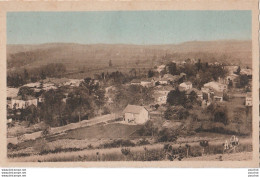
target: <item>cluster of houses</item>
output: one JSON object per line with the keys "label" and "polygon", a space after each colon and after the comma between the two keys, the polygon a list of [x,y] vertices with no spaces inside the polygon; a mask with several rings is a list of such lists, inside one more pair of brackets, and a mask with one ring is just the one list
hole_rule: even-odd
{"label": "cluster of houses", "polygon": [[7,108],[10,109],[24,109],[32,105],[37,106],[44,101],[42,96],[41,93],[42,90],[47,91],[52,89],[55,90],[59,88],[60,87],[65,86],[73,88],[74,87],[78,87],[83,80],[84,79],[77,79],[57,78],[49,78],[40,82],[30,83],[24,85],[21,87],[27,87],[33,90],[36,96],[23,96],[23,97],[19,95],[18,94],[20,88],[7,88]]}
{"label": "cluster of houses", "polygon": [[[163,75],[161,74],[157,77],[138,79],[133,80],[128,84],[133,85],[140,85],[144,87],[152,88],[153,92],[153,96],[155,101],[151,104],[165,105],[167,102],[167,97],[169,92],[177,88],[181,91],[185,91],[188,96],[191,92],[195,92],[200,100],[202,101],[202,106],[207,106],[214,102],[220,102],[224,101],[224,96],[228,90],[228,85],[231,80],[234,84],[239,76],[236,73],[238,66],[225,66],[229,72],[228,76],[224,79],[217,81],[212,81],[205,84],[203,86],[200,90],[196,88],[194,88],[192,82],[188,81],[185,73],[181,73],[178,75],[172,75],[166,72],[167,73]],[[36,94],[41,92],[43,90],[47,91],[51,89],[55,90],[62,86],[66,86],[71,88],[79,86],[83,79],[52,78],[48,78],[40,82],[26,84],[24,86],[28,87],[33,90]],[[7,107],[10,109],[23,109],[31,105],[35,105],[37,107],[40,103],[44,101],[40,93],[37,97],[27,96],[18,96],[19,88],[7,88]],[[143,106],[132,105],[128,105],[123,112],[124,114],[124,121],[128,123],[141,124],[145,122],[150,118],[148,109]],[[113,104],[113,100],[109,95],[109,90],[116,89],[114,85],[106,88],[106,95],[108,104]],[[252,106],[252,94],[247,92],[245,99],[245,106]],[[251,69],[241,69],[240,72],[249,76],[252,75]],[[166,65],[161,65],[156,68],[157,73],[166,70]],[[196,63],[195,60],[190,59],[186,61],[186,60],[179,63],[174,63],[182,65],[188,62]]]}
{"label": "cluster of houses", "polygon": [[[200,90],[193,87],[192,82],[186,81],[186,74],[182,73],[179,75],[164,74],[164,75],[157,78],[153,77],[154,78],[136,79],[132,80],[131,85],[140,85],[144,87],[153,87],[153,95],[155,102],[153,103],[161,105],[166,104],[167,100],[168,93],[173,90],[177,87],[172,85],[181,79],[185,80],[177,86],[180,91],[185,91],[188,96],[193,90],[197,94],[198,98],[202,101],[202,106],[207,106],[214,102],[223,102],[225,94],[227,94],[228,90],[228,85],[231,80],[235,84],[239,75],[235,74],[239,66],[226,66],[226,68],[229,72],[225,79],[220,79],[217,81],[212,81],[204,84]],[[124,121],[128,123],[142,124],[147,121],[150,117],[148,109],[144,106],[128,105],[123,112],[124,114]],[[245,98],[245,106],[252,107],[252,92],[247,92]],[[239,74],[244,74],[248,76],[252,76],[252,69],[241,69]],[[160,72],[164,70],[166,66],[161,64],[156,70]],[[195,62],[191,60],[190,62]],[[181,64],[186,64],[182,62]]]}

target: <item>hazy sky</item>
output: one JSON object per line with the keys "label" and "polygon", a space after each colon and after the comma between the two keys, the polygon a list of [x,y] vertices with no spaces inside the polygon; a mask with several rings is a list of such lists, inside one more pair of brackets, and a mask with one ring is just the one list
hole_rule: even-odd
{"label": "hazy sky", "polygon": [[179,43],[187,41],[200,40],[214,40],[231,39],[246,40],[251,39],[251,11],[111,11],[101,12],[9,12],[7,15],[7,44],[31,44],[44,43],[61,42],[84,43],[88,44],[99,43],[114,43],[137,44],[166,44]]}

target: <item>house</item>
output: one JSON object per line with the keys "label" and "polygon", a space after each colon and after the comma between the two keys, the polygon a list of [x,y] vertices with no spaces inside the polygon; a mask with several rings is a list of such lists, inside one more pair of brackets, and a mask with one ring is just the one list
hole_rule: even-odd
{"label": "house", "polygon": [[13,88],[7,87],[7,98],[11,98],[9,99],[16,97],[18,95],[19,89],[17,88]]}
{"label": "house", "polygon": [[18,88],[13,88],[7,87],[7,106],[8,108],[12,108],[11,100],[16,97],[17,97],[19,90]]}
{"label": "house", "polygon": [[179,89],[182,90],[186,90],[184,91],[191,89],[192,89],[192,83],[188,81],[189,82],[184,82],[179,85]]}
{"label": "house", "polygon": [[13,109],[24,109],[31,105],[33,105],[37,106],[38,104],[38,99],[34,97],[30,96],[26,96],[26,97],[22,99],[21,95],[16,97],[11,100],[11,103],[10,108]]}
{"label": "house", "polygon": [[229,74],[226,78],[226,82],[228,85],[229,81],[230,81],[234,82],[232,83],[236,82],[236,81],[238,77],[238,75],[233,73],[234,74]]}
{"label": "house", "polygon": [[157,84],[155,83],[157,83],[161,85],[166,85],[170,82],[168,82],[168,79],[164,78],[157,78],[153,77],[151,81],[154,86]]}
{"label": "house", "polygon": [[138,79],[133,79],[130,84],[133,85],[141,85],[141,81]]}
{"label": "house", "polygon": [[170,74],[165,74],[163,77],[163,78],[168,80],[168,82],[175,82],[179,80],[179,76],[177,75],[174,76]]}
{"label": "house", "polygon": [[157,81],[162,85],[167,85],[169,83],[167,78],[161,78]]}
{"label": "house", "polygon": [[83,79],[71,79],[63,84],[66,86],[76,87],[80,87],[78,86],[85,80]]}
{"label": "house", "polygon": [[180,73],[179,78],[182,79],[186,79],[186,75],[187,77],[186,73]]}
{"label": "house", "polygon": [[149,113],[147,109],[146,108],[142,106],[132,105],[126,105],[128,106],[124,109],[123,114],[124,112],[124,120],[126,123],[139,124],[143,124],[150,119]]}
{"label": "house", "polygon": [[247,92],[246,96],[245,105],[248,106],[252,106],[252,93],[251,92]]}
{"label": "house", "polygon": [[223,101],[223,92],[214,92],[214,98],[213,96],[214,100],[214,101],[221,102]]}
{"label": "house", "polygon": [[162,86],[164,85],[159,85],[155,87],[154,88],[154,93],[158,93],[167,94],[172,90],[173,90],[175,89],[171,86],[170,85]]}
{"label": "house", "polygon": [[152,86],[152,82],[151,79],[147,78],[148,79],[142,79],[140,83],[143,87],[148,87]]}
{"label": "house", "polygon": [[159,72],[159,73],[163,71],[165,69],[166,65],[161,65],[157,67],[157,72]]}
{"label": "house", "polygon": [[169,94],[159,93],[155,93],[154,95],[153,93],[154,100],[155,98],[155,103],[160,105],[168,103],[167,102],[167,95]]}
{"label": "house", "polygon": [[205,87],[202,87],[201,89],[202,93],[202,97],[204,101],[205,100],[208,101],[213,100],[214,96],[214,92],[213,89]]}
{"label": "house", "polygon": [[218,92],[223,92],[227,90],[227,85],[226,84],[222,84],[218,82],[213,81],[205,84],[204,85],[205,88],[210,88]]}
{"label": "house", "polygon": [[41,84],[39,83],[41,82],[37,82],[33,83],[29,83],[25,85],[24,86],[24,87],[35,88],[39,88]]}
{"label": "house", "polygon": [[166,104],[167,100],[168,93],[172,90],[174,90],[174,88],[170,86],[164,86],[160,85],[154,88],[153,98],[154,98],[156,103],[161,105],[162,104]]}
{"label": "house", "polygon": [[240,74],[243,75],[252,76],[252,69],[247,69],[243,68],[242,70],[241,68]]}
{"label": "house", "polygon": [[231,66],[224,66],[225,69],[228,70],[229,74],[235,74],[233,73],[237,72],[238,66],[234,66],[230,65]]}

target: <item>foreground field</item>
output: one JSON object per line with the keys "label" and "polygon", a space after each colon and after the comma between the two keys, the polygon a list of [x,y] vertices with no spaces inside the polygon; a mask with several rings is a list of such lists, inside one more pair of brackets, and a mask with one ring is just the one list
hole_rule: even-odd
{"label": "foreground field", "polygon": [[250,152],[241,152],[239,153],[228,154],[224,154],[218,155],[220,154],[212,155],[198,157],[190,158],[185,159],[185,161],[248,161],[252,159],[252,153]]}
{"label": "foreground field", "polygon": [[[158,143],[156,144],[144,145],[132,147],[124,148],[126,147],[110,148],[105,149],[103,148],[99,148],[89,149],[67,152],[50,153],[41,155],[37,154],[25,157],[21,157],[9,158],[10,161],[17,162],[46,162],[69,161],[157,161],[168,160],[165,151],[164,147],[166,143]],[[241,139],[240,144],[235,151],[223,151],[223,141],[211,141],[209,147],[205,149],[204,154],[198,142],[188,143],[191,147],[187,155],[185,145],[175,144],[177,143],[171,143],[172,147],[176,150],[180,148],[183,152],[183,158],[180,160],[209,160],[213,161],[220,160],[227,160],[231,161],[244,160],[250,160],[252,157],[252,145],[250,139]],[[126,149],[130,152],[126,154],[123,153],[122,149]]]}

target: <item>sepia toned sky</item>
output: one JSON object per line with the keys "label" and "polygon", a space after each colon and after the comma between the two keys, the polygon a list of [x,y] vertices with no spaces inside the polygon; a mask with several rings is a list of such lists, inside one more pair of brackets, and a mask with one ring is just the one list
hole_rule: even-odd
{"label": "sepia toned sky", "polygon": [[236,39],[239,40],[247,40],[251,39],[251,11],[112,11],[98,12],[7,12],[7,44],[33,44],[58,42],[81,43],[85,44],[106,43],[139,44],[171,44],[197,40],[199,41]]}

